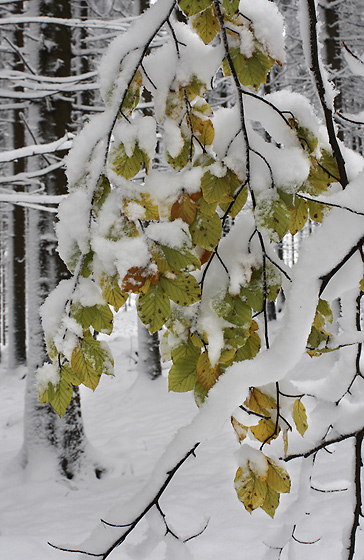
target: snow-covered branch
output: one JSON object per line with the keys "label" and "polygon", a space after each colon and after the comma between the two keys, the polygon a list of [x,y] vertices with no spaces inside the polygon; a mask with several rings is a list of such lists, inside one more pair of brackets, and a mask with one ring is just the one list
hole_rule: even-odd
{"label": "snow-covered branch", "polygon": [[45,144],[38,144],[32,145],[22,148],[6,151],[0,152],[0,163],[6,163],[17,160],[21,158],[30,157],[43,154],[52,153],[59,151],[68,151],[72,147],[74,135],[71,133],[67,133],[61,138],[53,142]]}

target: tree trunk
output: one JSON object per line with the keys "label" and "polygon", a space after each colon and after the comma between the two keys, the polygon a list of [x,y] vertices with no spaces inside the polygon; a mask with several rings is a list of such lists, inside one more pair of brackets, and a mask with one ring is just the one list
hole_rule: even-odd
{"label": "tree trunk", "polygon": [[[39,307],[61,278],[67,276],[67,271],[56,252],[53,213],[30,209],[28,213],[27,238],[28,346],[28,371],[25,408],[24,442],[22,452],[22,464],[32,473],[36,473],[40,463],[44,464],[43,457],[47,457],[46,464],[55,472],[72,479],[79,472],[92,469],[98,477],[103,470],[95,466],[90,455],[82,421],[79,391],[75,388],[73,400],[61,420],[49,404],[40,406],[36,386],[36,371],[47,359],[42,328],[39,313]],[[41,75],[54,76],[66,76],[71,74],[71,29],[53,25],[31,26],[31,35],[42,38],[36,50],[33,45],[29,57],[31,64]],[[49,142],[64,135],[71,126],[71,103],[63,95],[58,98],[37,101],[31,105],[28,115],[28,125],[33,141]],[[36,16],[40,15],[67,18],[71,17],[71,1],[57,2],[59,1],[31,0],[27,14]],[[53,195],[64,194],[66,190],[66,179],[62,170],[58,169],[45,175],[45,193]],[[32,158],[31,165],[37,168],[42,167],[42,162],[51,163],[52,156],[45,158]]]}

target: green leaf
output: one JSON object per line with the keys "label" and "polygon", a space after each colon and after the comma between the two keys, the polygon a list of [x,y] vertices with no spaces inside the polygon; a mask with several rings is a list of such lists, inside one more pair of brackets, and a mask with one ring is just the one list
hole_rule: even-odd
{"label": "green leaf", "polygon": [[270,458],[267,459],[269,465],[268,470],[268,475],[267,482],[270,487],[274,490],[281,493],[289,493],[290,491],[291,484],[289,475],[285,469],[281,465],[274,461]]}
{"label": "green leaf", "polygon": [[174,168],[175,170],[179,171],[185,167],[193,156],[194,152],[194,148],[192,144],[192,152],[191,149],[191,145],[192,139],[184,139],[184,144],[182,149],[180,153],[174,159],[167,151],[167,160],[170,166]]}
{"label": "green leaf", "polygon": [[190,227],[191,236],[194,243],[198,246],[208,250],[209,251],[213,251],[218,244],[220,240],[222,232],[222,226],[221,221],[217,213],[210,217],[206,214],[198,213],[194,221]]}
{"label": "green leaf", "polygon": [[188,340],[187,343],[183,343],[173,348],[171,352],[173,362],[175,363],[186,359],[193,359],[196,365],[199,356],[201,352],[200,347],[195,345],[192,340]]}
{"label": "green leaf", "polygon": [[239,296],[233,299],[233,307],[231,311],[226,315],[225,314],[225,319],[229,322],[235,325],[243,327],[248,329],[251,323],[252,315],[251,307],[242,301]]}
{"label": "green leaf", "polygon": [[277,492],[269,486],[267,488],[266,498],[265,496],[264,504],[260,508],[267,513],[271,518],[274,518],[275,512],[279,504],[280,497],[278,492]]}
{"label": "green leaf", "polygon": [[111,188],[110,183],[106,175],[102,175],[98,182],[97,187],[94,194],[93,201],[93,208],[96,213],[100,210],[110,192],[111,192]]}
{"label": "green leaf", "polygon": [[233,15],[238,12],[239,8],[239,0],[223,0],[222,5],[227,15]]}
{"label": "green leaf", "polygon": [[83,261],[80,273],[82,277],[88,278],[91,274],[93,270],[92,269],[94,253],[92,250],[83,257]]}
{"label": "green leaf", "polygon": [[94,340],[90,335],[81,340],[79,345],[73,350],[71,358],[71,367],[76,376],[80,379],[83,384],[93,390],[95,390],[103,373],[108,374],[113,374],[113,359],[110,351],[106,343],[100,341]]}
{"label": "green leaf", "polygon": [[217,177],[208,170],[203,176],[201,180],[201,188],[205,199],[208,203],[212,203],[216,202],[219,203],[230,202],[234,200],[230,193],[230,184],[229,177],[226,175],[222,177]]}
{"label": "green leaf", "polygon": [[92,326],[94,330],[106,334],[111,334],[113,327],[113,315],[108,304],[102,305],[98,304],[93,306],[88,306],[84,307],[80,304],[75,304],[72,309],[71,315],[83,328],[85,330]]}
{"label": "green leaf", "polygon": [[328,213],[330,209],[329,207],[321,203],[319,203],[312,201],[306,201],[309,212],[310,218],[314,221],[321,224],[324,218]]}
{"label": "green leaf", "polygon": [[291,220],[291,215],[289,210],[286,205],[280,197],[274,200],[264,199],[258,202],[255,210],[256,222],[258,227],[266,229],[270,238],[275,242],[279,242],[287,232],[290,226]]}
{"label": "green leaf", "polygon": [[188,17],[198,13],[204,10],[210,6],[211,4],[211,0],[179,0],[179,6],[180,8]]}
{"label": "green leaf", "polygon": [[300,399],[296,399],[294,403],[292,416],[296,426],[297,430],[300,434],[303,437],[308,427],[307,417],[306,410]]}
{"label": "green leaf", "polygon": [[254,331],[250,331],[249,337],[247,339],[244,345],[238,349],[235,355],[235,361],[242,361],[248,359],[252,359],[256,356],[260,349],[261,345],[261,341],[259,335]]}
{"label": "green leaf", "polygon": [[229,215],[234,219],[239,213],[245,205],[247,201],[248,197],[248,189],[245,185],[242,189],[237,196],[233,204],[231,206],[231,203],[220,204],[221,209],[225,212],[226,212],[230,205]]}
{"label": "green leaf", "polygon": [[160,277],[159,283],[166,295],[178,305],[187,306],[199,301],[201,294],[200,286],[192,275],[186,273],[182,273],[175,277],[177,278]]}
{"label": "green leaf", "polygon": [[326,300],[319,298],[318,304],[317,307],[317,312],[321,314],[327,320],[331,323],[333,322],[333,313],[328,302]]}
{"label": "green leaf", "polygon": [[306,223],[308,219],[308,207],[306,202],[303,198],[296,197],[295,200],[294,208],[290,209],[291,219],[289,229],[291,234],[294,235],[303,228]]}
{"label": "green leaf", "polygon": [[181,249],[176,249],[169,247],[165,245],[159,245],[160,249],[161,248],[169,266],[172,271],[178,272],[189,267],[198,268],[198,270],[201,266],[200,261],[194,251],[191,250],[186,247],[182,247]]}
{"label": "green leaf", "polygon": [[198,381],[198,377],[196,368],[198,359],[200,355],[200,350],[196,348],[191,345],[194,350],[189,349],[183,359],[180,359],[174,362],[169,373],[169,390],[176,392],[186,392],[194,389],[197,381]]}
{"label": "green leaf", "polygon": [[100,286],[104,298],[109,304],[113,306],[116,312],[124,305],[130,295],[122,292],[118,282],[118,277],[116,276],[110,277],[103,274],[100,281]]}
{"label": "green leaf", "polygon": [[135,144],[132,157],[127,156],[123,143],[120,143],[119,146],[113,149],[110,157],[111,161],[111,168],[117,175],[122,176],[127,180],[132,178],[142,169],[143,164],[147,170],[149,166],[149,159],[145,153],[140,149],[137,143]]}
{"label": "green leaf", "polygon": [[311,166],[309,175],[304,185],[306,190],[311,194],[316,195],[320,194],[326,190],[332,182],[336,182],[340,181],[340,174],[337,165],[336,160],[329,152],[322,150],[321,158],[318,160],[312,157],[310,158],[311,162]]}
{"label": "green leaf", "polygon": [[139,296],[137,302],[137,308],[138,314],[141,320],[147,327],[151,333],[158,331],[163,326],[170,315],[170,301],[160,286],[151,285],[147,293]]}
{"label": "green leaf", "polygon": [[[241,53],[239,48],[231,48],[230,52],[233,64],[239,80],[243,86],[251,86],[257,90],[261,84],[266,82],[266,77],[269,71],[275,62],[273,58],[272,58],[257,47],[252,56],[248,58]],[[231,74],[229,65],[227,60],[225,57],[223,64],[223,69],[226,76]]]}
{"label": "green leaf", "polygon": [[208,391],[203,387],[199,381],[196,381],[196,383],[194,387],[194,395],[195,401],[198,407],[200,407],[203,403],[208,393]]}
{"label": "green leaf", "polygon": [[60,381],[55,388],[51,383],[48,384],[48,388],[44,393],[39,395],[40,404],[44,404],[45,402],[49,402],[58,415],[62,417],[66,411],[70,403],[73,396],[73,389],[71,384],[66,377],[63,377],[61,373]]}
{"label": "green leaf", "polygon": [[215,214],[217,207],[217,202],[212,203],[208,203],[205,198],[201,196],[196,202],[196,208],[199,212],[211,217],[213,217]]}

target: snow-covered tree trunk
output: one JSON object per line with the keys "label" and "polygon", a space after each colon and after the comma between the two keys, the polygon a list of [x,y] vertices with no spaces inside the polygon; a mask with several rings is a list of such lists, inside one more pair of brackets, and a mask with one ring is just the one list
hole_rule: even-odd
{"label": "snow-covered tree trunk", "polygon": [[[40,405],[35,376],[37,371],[46,360],[43,332],[39,313],[39,309],[44,300],[60,279],[65,278],[68,272],[55,251],[56,247],[53,214],[30,208],[28,212],[27,245],[28,335],[28,372],[25,407],[24,442],[22,453],[23,466],[37,465],[45,453],[53,458],[50,462],[54,469],[69,478],[73,478],[82,468],[83,472],[87,461],[87,447],[81,414],[79,388],[74,388],[74,395],[69,409],[61,420],[50,406]],[[40,75],[53,76],[68,76],[71,72],[71,31],[51,24],[41,28],[37,26],[32,27],[32,31],[41,40],[34,47],[34,42],[29,41],[29,60]],[[35,142],[49,142],[64,135],[71,127],[71,101],[65,95],[55,99],[32,102],[28,115],[30,132]],[[32,0],[29,15],[52,15],[56,17],[71,18],[71,2],[49,2]],[[65,193],[66,182],[63,170],[59,168],[45,176],[44,188],[47,194],[57,195]],[[42,158],[33,158],[31,165],[37,168],[42,166]],[[48,165],[57,161],[53,156],[43,157]],[[95,469],[97,475],[101,469]]]}
{"label": "snow-covered tree trunk", "polygon": [[158,332],[150,334],[148,330],[138,318],[138,366],[140,373],[147,374],[150,378],[155,379],[161,375],[161,359]]}
{"label": "snow-covered tree trunk", "polygon": [[[9,246],[8,275],[8,290],[7,294],[8,304],[8,369],[11,370],[19,364],[24,364],[26,360],[25,287],[25,212],[23,206],[15,205],[11,208],[9,218],[11,226],[8,242]],[[25,132],[22,109],[16,109],[10,112],[11,118],[11,125],[12,147],[17,148],[23,147],[25,142]],[[25,66],[20,54],[24,47],[24,29],[22,25],[17,25],[12,35],[10,44],[14,46],[12,57],[14,61],[12,67],[14,71],[24,72]],[[25,159],[14,160],[11,171],[15,174],[25,172]],[[24,2],[17,2],[12,9],[14,14],[22,14],[24,9]],[[15,190],[23,190],[23,186],[15,186]],[[22,91],[23,87],[17,87],[16,91]]]}

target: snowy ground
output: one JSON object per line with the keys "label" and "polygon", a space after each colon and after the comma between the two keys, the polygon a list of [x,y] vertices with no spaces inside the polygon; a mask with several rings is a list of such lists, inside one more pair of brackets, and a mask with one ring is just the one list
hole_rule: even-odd
{"label": "snowy ground", "polygon": [[[122,503],[131,498],[147,478],[156,461],[179,427],[187,423],[197,411],[191,394],[168,394],[166,378],[151,381],[136,374],[136,322],[134,308],[118,314],[116,331],[111,344],[117,366],[115,378],[105,377],[94,394],[86,389],[82,394],[84,418],[87,434],[99,459],[108,469],[107,475],[100,480],[87,477],[77,481],[56,481],[44,479],[41,463],[37,480],[18,470],[16,456],[22,442],[22,397],[25,385],[21,370],[14,375],[0,371],[0,560],[64,560],[78,556],[51,549],[46,541],[63,546],[78,546],[116,502]],[[280,551],[265,545],[278,546],[292,533],[293,524],[297,523],[295,537],[302,541],[319,541],[314,545],[302,544],[293,540],[284,549],[281,558],[329,560],[342,559],[341,530],[351,526],[351,491],[325,493],[312,491],[298,495],[303,506],[298,513],[294,505],[299,489],[294,483],[290,497],[284,496],[274,522],[262,510],[249,515],[237,500],[233,486],[238,445],[228,421],[225,429],[211,441],[198,448],[195,458],[189,458],[172,482],[161,502],[169,527],[184,540],[201,531],[208,521],[205,532],[179,549],[175,540],[170,536],[152,551],[147,551],[153,540],[153,526],[163,533],[163,525],[158,515],[149,515],[149,537],[142,544],[148,528],[145,521],[130,539],[109,557],[113,560],[187,560],[193,558],[197,560],[278,560]],[[348,488],[343,457],[352,450],[348,446],[346,451],[328,463],[328,455],[323,452],[318,459],[319,467],[315,467],[315,485],[327,489]],[[293,481],[299,465],[292,462],[288,466]],[[361,539],[358,558],[362,557],[364,547]],[[330,464],[328,473],[322,468]]]}

